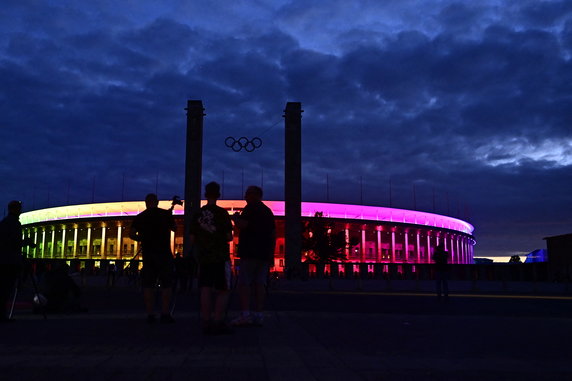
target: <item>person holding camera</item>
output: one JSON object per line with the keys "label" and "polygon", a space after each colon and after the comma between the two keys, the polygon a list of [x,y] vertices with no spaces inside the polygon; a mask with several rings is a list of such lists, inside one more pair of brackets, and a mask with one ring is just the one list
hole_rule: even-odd
{"label": "person holding camera", "polygon": [[159,208],[157,195],[150,193],[145,197],[146,210],[137,215],[133,221],[129,236],[134,240],[141,242],[142,248],[143,266],[141,277],[148,323],[155,323],[157,319],[154,313],[155,297],[155,287],[160,286],[162,298],[160,323],[175,323],[170,311],[174,275],[174,261],[171,249],[171,232],[176,230],[175,222],[171,211]]}

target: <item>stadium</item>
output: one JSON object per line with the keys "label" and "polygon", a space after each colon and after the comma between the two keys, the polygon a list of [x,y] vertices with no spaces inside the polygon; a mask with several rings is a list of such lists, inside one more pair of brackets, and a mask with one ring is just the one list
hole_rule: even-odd
{"label": "stadium", "polygon": [[[343,204],[302,202],[302,221],[310,221],[318,211],[331,222],[332,230],[344,231],[347,241],[356,243],[345,249],[346,259],[345,264],[340,263],[340,273],[346,264],[419,264],[432,263],[431,257],[434,249],[438,244],[443,244],[450,254],[450,262],[456,264],[473,264],[473,249],[476,242],[473,236],[474,227],[465,221],[447,216],[419,211],[384,207]],[[143,201],[100,203],[64,206],[37,210],[24,213],[20,216],[25,236],[30,237],[36,245],[26,249],[28,258],[41,259],[59,259],[82,264],[105,262],[123,262],[137,259],[138,243],[128,237],[129,228],[134,217],[146,208]],[[285,201],[264,201],[276,217],[277,236],[275,255],[274,271],[284,272],[284,225]],[[171,244],[173,253],[183,253],[184,210],[177,205],[173,210],[178,230],[172,233]],[[219,200],[218,204],[231,214],[241,211],[246,204],[244,200]],[[230,245],[232,259],[234,263],[238,238],[236,234]],[[171,208],[171,201],[161,201],[159,206],[166,209]],[[308,253],[302,253],[303,262]]]}

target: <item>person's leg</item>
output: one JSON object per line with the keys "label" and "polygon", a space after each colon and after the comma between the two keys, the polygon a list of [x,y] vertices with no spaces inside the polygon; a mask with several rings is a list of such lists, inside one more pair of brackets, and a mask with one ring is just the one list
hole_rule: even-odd
{"label": "person's leg", "polygon": [[438,298],[441,298],[442,294],[442,276],[440,272],[437,272],[435,276],[436,278],[436,290]]}
{"label": "person's leg", "polygon": [[250,315],[250,303],[252,276],[252,265],[251,260],[247,260],[241,259],[238,279],[238,288],[239,300],[241,312],[240,316],[233,320],[230,324],[237,325],[248,325],[252,323],[252,319]]}
{"label": "person's leg", "polygon": [[215,322],[223,322],[225,318],[227,308],[230,294],[228,290],[224,291],[216,291],[215,307],[214,314],[214,318]]}
{"label": "person's leg", "polygon": [[157,277],[157,272],[151,265],[145,264],[142,270],[141,275],[141,283],[143,290],[145,308],[147,315],[147,322],[152,323],[156,321],[154,314],[155,302],[155,285]]}
{"label": "person's leg", "polygon": [[198,279],[198,285],[200,292],[200,316],[202,327],[206,326],[211,319],[212,311],[213,283],[213,275],[212,271],[213,271],[212,265],[208,264],[201,264],[199,268]]}
{"label": "person's leg", "polygon": [[258,313],[262,313],[264,310],[264,304],[266,296],[266,289],[265,284],[262,284],[259,283],[255,284],[255,300],[254,311]]}
{"label": "person's leg", "polygon": [[444,297],[447,299],[449,295],[448,280],[448,273],[445,273],[443,277],[443,289]]}
{"label": "person's leg", "polygon": [[225,320],[231,288],[231,266],[230,261],[225,261],[225,262],[217,264],[216,271],[213,275],[214,285],[216,292],[214,318],[215,322],[221,323]]}
{"label": "person's leg", "polygon": [[161,288],[162,298],[162,302],[161,313],[163,316],[168,315],[170,315],[170,311],[172,298],[173,289],[171,285],[164,287]]}
{"label": "person's leg", "polygon": [[153,315],[154,311],[155,297],[155,289],[151,287],[144,287],[143,290],[145,307],[148,315]]}

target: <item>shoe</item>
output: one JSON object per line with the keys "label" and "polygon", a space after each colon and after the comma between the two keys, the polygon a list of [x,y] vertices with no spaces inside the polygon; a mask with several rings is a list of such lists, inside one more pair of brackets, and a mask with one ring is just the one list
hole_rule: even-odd
{"label": "shoe", "polygon": [[175,323],[175,322],[174,318],[171,315],[167,314],[163,314],[165,315],[161,315],[160,319],[160,323],[163,324],[170,324]]}
{"label": "shoe", "polygon": [[242,314],[238,316],[238,317],[231,321],[231,326],[249,326],[253,324],[253,320],[251,315],[244,315]]}
{"label": "shoe", "polygon": [[209,330],[207,334],[212,335],[225,335],[232,334],[235,332],[234,331],[227,323],[223,322],[217,322],[219,323],[214,322],[216,323],[211,324]]}
{"label": "shoe", "polygon": [[155,324],[157,321],[157,319],[155,315],[151,314],[149,314],[146,319],[146,322],[149,324]]}

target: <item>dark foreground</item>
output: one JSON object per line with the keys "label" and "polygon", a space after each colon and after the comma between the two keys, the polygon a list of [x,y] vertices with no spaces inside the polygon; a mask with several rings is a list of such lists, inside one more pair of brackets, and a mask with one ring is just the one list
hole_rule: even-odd
{"label": "dark foreground", "polygon": [[[48,315],[47,320],[30,312],[25,300],[30,290],[24,290],[15,316],[17,321],[0,325],[0,380],[203,380],[535,380],[572,380],[572,297],[566,293],[543,292],[542,287],[536,288],[536,293],[496,291],[453,293],[448,303],[439,303],[431,293],[432,283],[417,284],[414,291],[395,283],[389,292],[385,284],[366,283],[359,292],[352,281],[337,281],[332,292],[326,283],[316,281],[298,282],[282,281],[276,290],[270,290],[265,326],[236,329],[235,334],[227,336],[204,336],[199,331],[197,310],[198,300],[196,291],[177,297],[174,325],[149,325],[145,323],[140,292],[120,281],[113,289],[106,289],[100,280],[92,279],[84,289],[84,302],[89,308],[89,313]],[[238,301],[233,297],[230,315],[234,316]]]}

